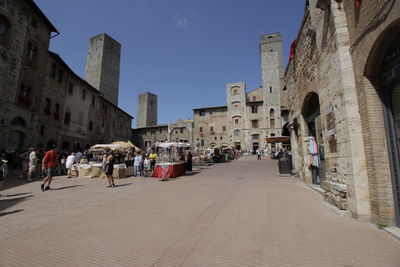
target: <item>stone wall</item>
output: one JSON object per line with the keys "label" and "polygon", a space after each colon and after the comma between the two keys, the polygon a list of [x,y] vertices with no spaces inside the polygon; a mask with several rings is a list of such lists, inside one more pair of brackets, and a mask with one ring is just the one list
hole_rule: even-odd
{"label": "stone wall", "polygon": [[362,2],[361,7],[357,8],[353,5],[352,1],[343,1],[343,7],[346,13],[350,39],[350,51],[353,63],[357,90],[357,99],[360,111],[362,134],[364,144],[370,196],[372,219],[375,223],[381,221],[391,224],[395,222],[395,212],[393,194],[393,187],[388,154],[388,145],[386,137],[386,130],[383,113],[382,101],[378,93],[381,89],[379,86],[379,75],[381,63],[386,50],[398,33],[400,14],[400,1],[393,0],[383,1],[377,1],[367,0]]}
{"label": "stone wall", "polygon": [[349,48],[349,41],[345,14],[336,1],[310,1],[310,5],[305,15],[298,37],[295,56],[287,68],[286,77],[290,111],[290,120],[292,127],[292,142],[297,151],[294,155],[295,165],[302,179],[307,182],[311,182],[311,173],[307,167],[308,137],[311,131],[304,115],[309,105],[314,104],[307,101],[312,92],[318,95],[319,103],[319,114],[315,119],[316,128],[321,127],[321,131],[317,131],[317,139],[320,146],[319,156],[322,186],[325,190],[325,199],[341,209],[349,209],[355,218],[362,220],[370,220],[369,196],[363,144],[361,137],[359,112],[357,106],[357,102],[353,69]]}

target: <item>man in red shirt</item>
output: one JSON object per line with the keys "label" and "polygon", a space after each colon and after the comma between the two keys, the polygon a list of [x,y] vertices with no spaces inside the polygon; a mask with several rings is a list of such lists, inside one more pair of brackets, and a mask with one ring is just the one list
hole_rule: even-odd
{"label": "man in red shirt", "polygon": [[[57,154],[57,150],[56,146],[53,146],[52,150],[49,150],[45,155],[42,162],[42,171],[46,173],[46,177],[41,185],[41,190],[43,191],[47,190],[51,190],[50,185],[56,169],[58,163]],[[45,186],[46,184],[47,182],[47,186]]]}

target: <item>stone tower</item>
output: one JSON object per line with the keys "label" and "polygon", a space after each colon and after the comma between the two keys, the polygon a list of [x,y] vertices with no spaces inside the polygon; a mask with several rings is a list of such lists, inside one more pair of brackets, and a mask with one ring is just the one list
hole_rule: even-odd
{"label": "stone tower", "polygon": [[141,93],[138,97],[137,119],[137,128],[140,128],[157,125],[157,95],[153,94],[149,92]]}
{"label": "stone tower", "polygon": [[260,37],[260,54],[261,60],[262,80],[264,111],[267,118],[267,128],[270,135],[279,136],[281,135],[281,98],[280,100],[281,92],[281,80],[284,76],[282,60],[282,39],[280,33],[275,33],[271,34],[262,34]]}
{"label": "stone tower", "polygon": [[120,64],[121,44],[104,33],[91,38],[88,52],[85,77],[86,81],[101,92],[107,100],[116,105],[118,105],[119,76],[120,74]]}

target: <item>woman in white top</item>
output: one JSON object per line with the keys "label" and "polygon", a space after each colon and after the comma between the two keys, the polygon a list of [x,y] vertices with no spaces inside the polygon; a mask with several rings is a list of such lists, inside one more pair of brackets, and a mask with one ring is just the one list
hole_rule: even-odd
{"label": "woman in white top", "polygon": [[71,170],[75,161],[75,153],[73,152],[67,157],[66,162],[67,176],[68,174],[67,178],[71,178]]}

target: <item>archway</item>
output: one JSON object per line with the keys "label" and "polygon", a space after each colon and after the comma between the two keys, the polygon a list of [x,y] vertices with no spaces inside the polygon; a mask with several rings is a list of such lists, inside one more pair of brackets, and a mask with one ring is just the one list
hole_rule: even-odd
{"label": "archway", "polygon": [[65,150],[69,151],[70,147],[70,145],[68,141],[64,141],[61,146],[62,150]]}
{"label": "archway", "polygon": [[[382,100],[385,122],[387,144],[388,144],[389,159],[394,197],[394,202],[397,226],[400,226],[400,31],[397,27],[397,32],[391,34],[392,41],[388,43],[384,42],[387,47],[384,54],[382,53],[381,63],[379,66],[379,77],[374,81],[379,95]],[[400,23],[396,24],[400,27]]]}
{"label": "archway", "polygon": [[[324,153],[323,132],[321,120],[320,104],[319,100],[319,96],[314,92],[310,92],[305,98],[303,102],[302,109],[302,115],[307,125],[307,133],[310,138],[307,140],[314,140],[317,146],[317,150],[313,157],[318,157],[318,165],[312,164],[311,168],[312,178],[312,184],[321,184],[325,179],[325,160]],[[307,153],[309,153],[309,147],[307,147]],[[310,143],[307,145],[310,146]]]}
{"label": "archway", "polygon": [[46,151],[51,150],[55,145],[56,147],[56,143],[54,139],[51,139],[47,142],[46,147]]}

